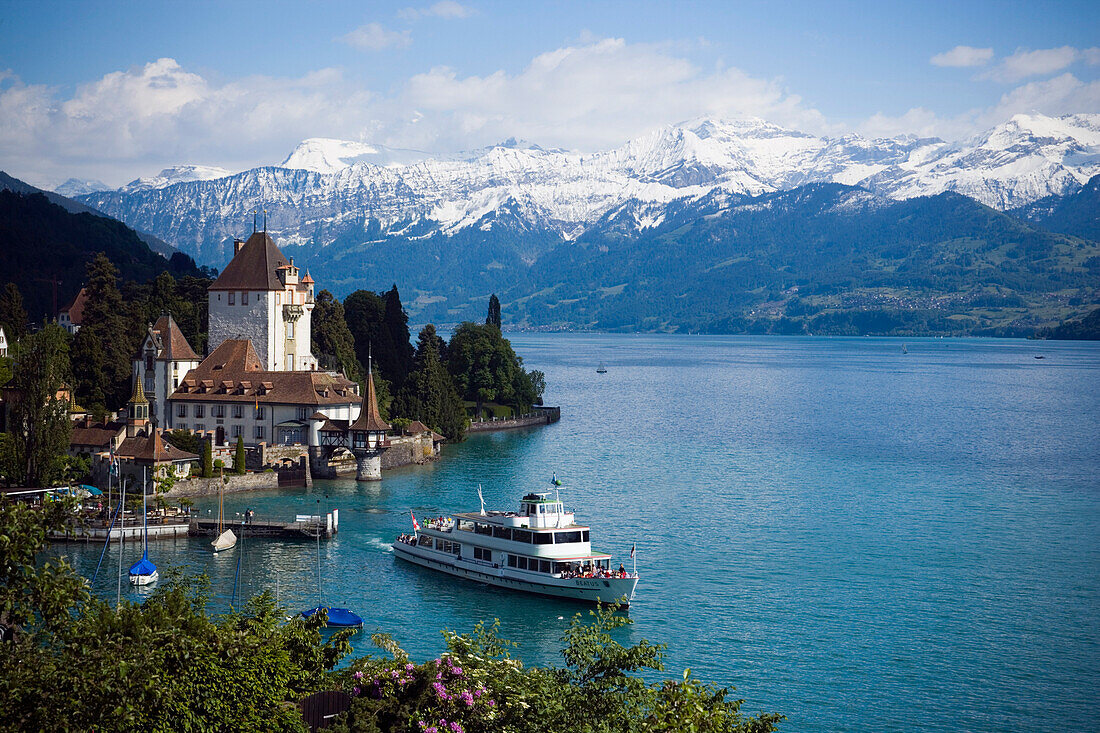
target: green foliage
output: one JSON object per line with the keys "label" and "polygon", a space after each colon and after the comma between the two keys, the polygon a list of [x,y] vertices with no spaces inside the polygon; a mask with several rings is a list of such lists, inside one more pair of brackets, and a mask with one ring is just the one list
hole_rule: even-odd
{"label": "green foliage", "polygon": [[449,653],[427,663],[416,664],[385,634],[373,638],[391,659],[360,659],[342,674],[346,691],[353,695],[352,709],[331,728],[335,733],[396,731],[422,733],[507,731],[511,733],[631,733],[635,731],[766,732],[775,730],[782,717],[771,713],[749,718],[740,712],[742,701],[726,699],[729,691],[699,682],[686,670],[681,679],[649,684],[635,676],[635,672],[663,670],[663,646],[644,642],[625,648],[613,640],[612,633],[631,621],[606,608],[591,612],[587,621],[578,613],[563,639],[566,668],[526,668],[509,654],[515,645],[498,637],[499,624],[478,624],[470,635],[444,632]]}
{"label": "green foliage", "polygon": [[[344,310],[348,328],[353,338],[356,357],[361,365],[367,365],[368,359],[372,360],[379,400],[381,405],[383,391],[388,396],[401,387],[413,366],[413,350],[410,342],[406,316],[401,305],[397,289],[395,285],[390,291],[382,295],[364,290],[356,290],[344,300]],[[388,383],[383,388],[379,376]]]}
{"label": "green foliage", "polygon": [[496,326],[499,330],[501,327],[501,309],[499,300],[494,292],[490,297],[485,324]]}
{"label": "green foliage", "polygon": [[212,457],[212,446],[209,438],[202,440],[201,467],[201,476],[204,478],[212,478],[214,474],[214,465]]}
{"label": "green foliage", "polygon": [[63,477],[67,466],[66,456],[71,430],[68,401],[58,394],[70,379],[68,334],[56,325],[49,324],[37,333],[26,337],[14,348],[12,389],[8,428],[10,439],[3,445],[4,473],[9,481],[30,486],[51,486]]}
{"label": "green foliage", "polygon": [[22,294],[14,282],[8,282],[0,293],[0,323],[10,344],[14,343],[23,337],[27,331],[28,316],[24,306]]}
{"label": "green foliage", "polygon": [[448,346],[448,369],[462,398],[476,402],[478,415],[484,402],[494,401],[513,406],[518,413],[526,412],[538,397],[534,386],[528,374],[522,369],[522,359],[515,354],[508,340],[503,337],[499,328],[489,325],[480,325],[467,322],[460,325],[453,335]]}
{"label": "green foliage", "polygon": [[1041,338],[1068,340],[1100,340],[1100,308],[1097,308],[1081,319],[1071,320],[1064,322],[1053,328],[1041,331],[1036,335]]}
{"label": "green foliage", "polygon": [[104,254],[99,253],[88,266],[87,298],[84,308],[82,325],[73,340],[73,363],[79,401],[90,409],[117,409],[126,403],[132,392],[131,377],[131,360],[145,329],[136,330],[131,327],[117,282],[118,270]]}
{"label": "green foliage", "polygon": [[180,450],[200,456],[203,454],[202,440],[194,433],[189,430],[176,430],[162,432],[162,437]]}
{"label": "green foliage", "polygon": [[440,360],[437,348],[438,338],[433,324],[427,324],[419,335],[414,370],[406,381],[405,386],[394,400],[391,413],[418,420],[455,442],[461,441],[465,436],[465,430],[468,423],[463,403],[450,376]]}
{"label": "green foliage", "polygon": [[238,475],[244,475],[246,472],[246,455],[243,436],[238,436],[235,449],[234,462],[234,472]]}
{"label": "green foliage", "polygon": [[312,351],[322,363],[323,367],[340,370],[351,380],[361,381],[364,370],[356,356],[355,341],[346,321],[344,306],[327,290],[323,290],[316,296],[311,325]]}
{"label": "green foliage", "polygon": [[212,282],[209,278],[187,275],[177,280],[168,272],[162,272],[154,280],[143,284],[131,281],[125,282],[121,287],[124,301],[129,305],[128,318],[128,327],[143,338],[148,325],[156,322],[161,315],[170,314],[185,337],[197,354],[203,354],[206,345],[208,306],[207,289]]}

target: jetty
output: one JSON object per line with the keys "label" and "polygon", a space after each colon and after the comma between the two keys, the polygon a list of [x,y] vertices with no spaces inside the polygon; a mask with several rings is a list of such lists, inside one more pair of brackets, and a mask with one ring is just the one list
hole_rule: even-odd
{"label": "jetty", "polygon": [[[278,521],[256,518],[234,521],[226,521],[225,526],[239,536],[250,538],[285,539],[330,539],[338,532],[339,510],[335,509],[323,515],[313,514],[296,515],[294,521]],[[190,523],[188,533],[192,536],[217,536],[218,520],[212,517],[204,518],[194,517]]]}

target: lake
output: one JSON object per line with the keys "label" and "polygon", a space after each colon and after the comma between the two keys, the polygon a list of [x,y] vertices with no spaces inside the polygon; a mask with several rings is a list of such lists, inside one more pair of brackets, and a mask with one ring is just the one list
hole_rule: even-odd
{"label": "lake", "polygon": [[[466,632],[479,620],[501,619],[502,635],[520,643],[518,655],[528,663],[559,663],[561,632],[582,606],[478,586],[395,561],[387,544],[410,527],[409,509],[421,516],[476,509],[479,483],[489,508],[516,508],[522,492],[547,489],[553,471],[564,481],[561,498],[593,527],[593,545],[625,562],[635,543],[641,580],[623,643],[645,639],[668,643],[668,675],[689,667],[704,679],[736,687],[747,711],[770,710],[788,714],[785,731],[1013,730],[1027,726],[1090,731],[1100,725],[1100,344],[1003,340],[910,339],[897,339],[512,334],[511,341],[528,366],[546,372],[547,404],[561,404],[563,420],[545,428],[475,436],[432,465],[388,471],[381,483],[319,482],[312,488],[226,496],[227,511],[290,519],[296,513],[339,508],[340,535],[320,545],[321,596],[327,605],[346,606],[367,618],[367,630],[388,630],[419,660],[442,650],[441,627]],[[281,602],[295,610],[318,604],[318,548],[314,543],[249,540],[241,553],[241,581],[246,594],[277,586]],[[219,609],[230,601],[240,548],[215,558],[198,539],[153,543],[150,556],[163,569],[172,565],[210,574]],[[55,546],[89,576],[96,566],[98,546]],[[118,558],[112,547],[94,589],[114,598]],[[357,653],[371,652],[369,637],[356,636]],[[138,560],[141,550],[127,546],[125,564]]]}

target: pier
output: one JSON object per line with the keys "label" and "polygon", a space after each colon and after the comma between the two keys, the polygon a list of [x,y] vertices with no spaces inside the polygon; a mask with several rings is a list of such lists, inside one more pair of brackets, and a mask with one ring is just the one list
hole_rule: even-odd
{"label": "pier", "polygon": [[[224,529],[230,529],[240,537],[251,538],[290,539],[330,539],[338,532],[339,510],[335,509],[325,515],[296,515],[294,521],[287,522],[253,518],[249,521],[224,521]],[[218,522],[216,518],[196,518],[190,522],[188,534],[192,536],[217,536]]]}

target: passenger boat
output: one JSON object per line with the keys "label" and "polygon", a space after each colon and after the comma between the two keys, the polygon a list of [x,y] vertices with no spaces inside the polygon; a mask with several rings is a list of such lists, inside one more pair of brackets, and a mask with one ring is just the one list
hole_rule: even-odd
{"label": "passenger boat", "polygon": [[485,511],[483,502],[481,512],[459,513],[426,521],[422,529],[413,515],[414,534],[400,536],[392,546],[398,558],[438,571],[499,587],[576,600],[626,606],[633,600],[638,579],[636,569],[612,568],[610,554],[592,551],[590,543],[590,527],[576,524],[574,512],[565,510],[561,501],[547,493],[528,493],[522,499],[519,512]]}

